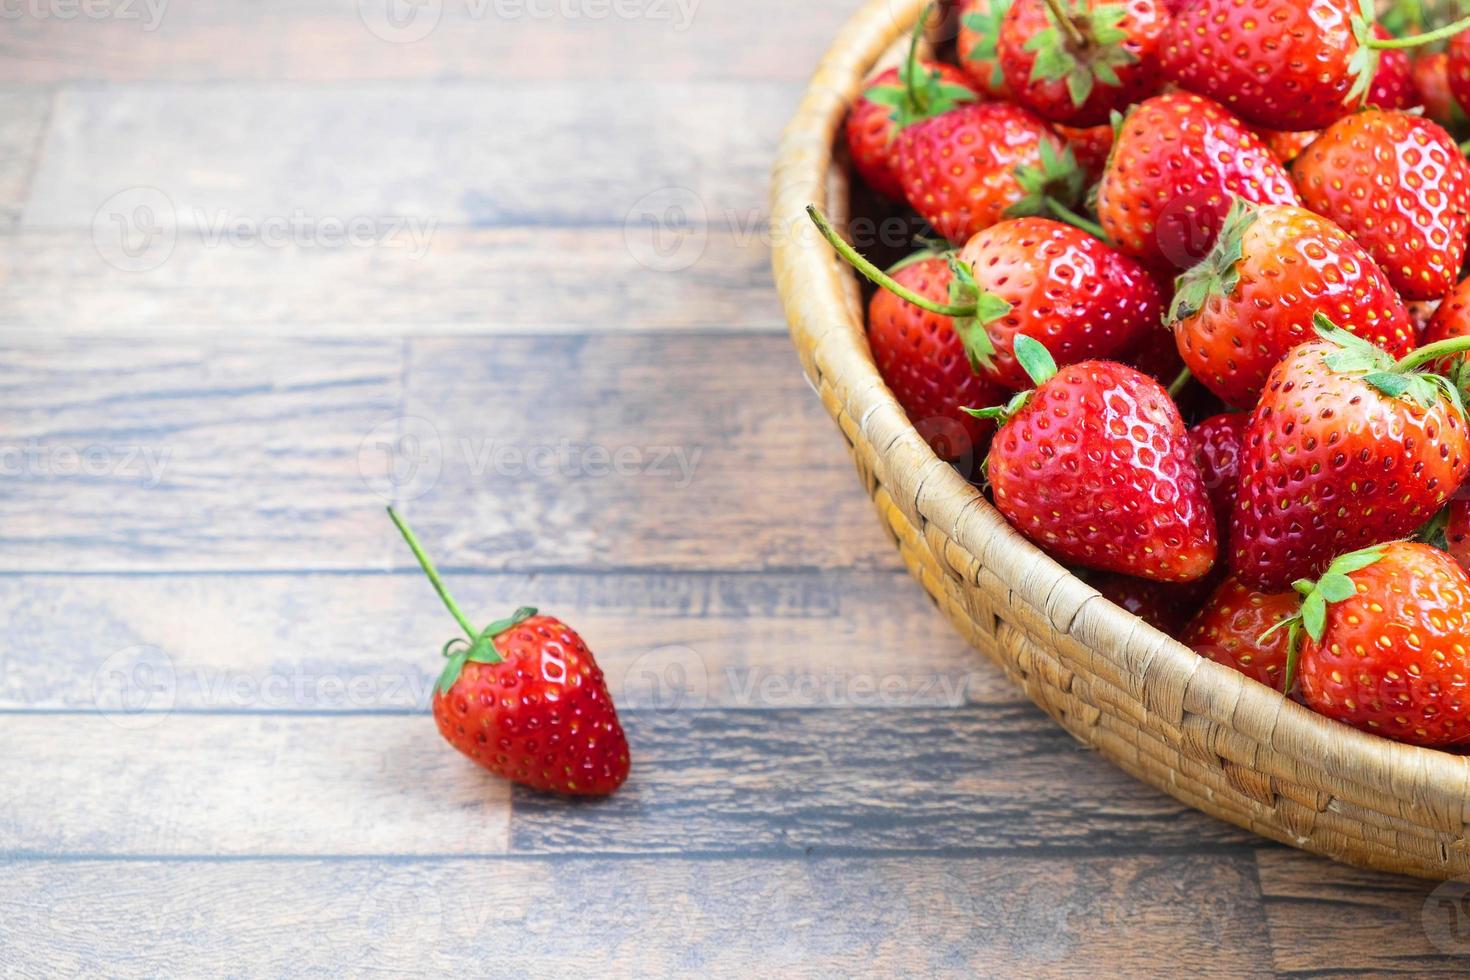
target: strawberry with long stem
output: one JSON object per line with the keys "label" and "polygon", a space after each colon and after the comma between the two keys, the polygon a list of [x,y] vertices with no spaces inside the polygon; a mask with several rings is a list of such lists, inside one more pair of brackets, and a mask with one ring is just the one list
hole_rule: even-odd
{"label": "strawberry with long stem", "polygon": [[573,795],[603,796],[614,792],[629,775],[629,748],[600,669],[582,639],[562,622],[523,606],[510,616],[478,629],[457,603],[413,531],[392,506],[389,515],[443,603],[467,636],[445,643],[441,654],[448,659],[435,685],[431,707],[440,732],[451,745],[493,773],[540,790]]}

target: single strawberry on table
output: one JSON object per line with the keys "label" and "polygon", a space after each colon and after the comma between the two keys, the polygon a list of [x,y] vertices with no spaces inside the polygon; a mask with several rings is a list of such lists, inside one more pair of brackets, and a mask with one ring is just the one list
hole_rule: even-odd
{"label": "single strawberry on table", "polygon": [[1013,391],[1028,387],[1031,382],[1013,350],[1014,339],[1023,332],[1043,345],[1057,362],[1069,363],[1131,351],[1159,321],[1161,304],[1158,287],[1140,263],[1113,250],[1097,238],[1072,226],[1043,218],[1007,219],[974,235],[954,260],[947,304],[907,290],[855,252],[814,207],[807,209],[817,227],[842,257],[879,286],[913,305],[951,320],[975,371],[987,380]]}
{"label": "single strawberry on table", "polygon": [[1419,349],[1397,361],[1377,347],[1335,327],[1319,313],[1316,328],[1322,339],[1299,346],[1276,366],[1251,417],[1243,442],[1239,487],[1229,535],[1230,570],[1249,585],[1267,592],[1283,590],[1296,579],[1318,575],[1336,555],[1408,534],[1428,520],[1460,486],[1470,469],[1470,446],[1460,394],[1446,378],[1421,369],[1442,357],[1470,347],[1470,338],[1459,338]]}
{"label": "single strawberry on table", "polygon": [[475,627],[453,599],[434,566],[406,522],[390,507],[387,511],[447,608],[468,636],[450,641],[442,650],[447,662],[434,687],[432,710],[440,732],[451,745],[491,772],[539,790],[578,796],[605,796],[619,789],[630,769],[629,748],[601,671],[582,639],[564,623],[526,606],[482,629]]}
{"label": "single strawberry on table", "polygon": [[1326,129],[1292,164],[1292,176],[1307,208],[1333,220],[1362,245],[1405,299],[1422,300],[1440,297],[1456,283],[1465,255],[1467,234],[1470,230],[1470,167],[1452,137],[1438,124],[1413,113],[1369,109],[1346,116]]}
{"label": "single strawberry on table", "polygon": [[867,185],[884,196],[899,201],[904,199],[903,187],[894,166],[893,150],[897,135],[904,127],[979,99],[974,86],[965,74],[952,65],[917,59],[917,39],[922,26],[922,19],[910,47],[909,56],[901,66],[884,70],[867,83],[846,117],[845,133],[853,165]]}
{"label": "single strawberry on table", "polygon": [[1094,126],[1107,122],[1111,114],[1155,93],[1160,85],[1156,49],[1169,17],[1153,0],[1112,3],[1105,0],[1014,0],[1005,16],[998,43],[999,58],[1012,98],[1050,122],[1076,126]]}
{"label": "single strawberry on table", "polygon": [[1260,204],[1300,204],[1286,171],[1254,132],[1216,103],[1196,95],[1174,91],[1141,102],[1123,120],[1097,192],[1097,214],[1107,237],[1117,248],[1162,271],[1183,269],[1195,264],[1208,253],[1232,201],[1237,197]]}
{"label": "single strawberry on table", "polygon": [[1264,593],[1247,586],[1232,575],[1223,581],[1185,628],[1181,641],[1205,658],[1229,667],[1278,691],[1282,688],[1288,656],[1288,635],[1286,631],[1272,631],[1281,621],[1295,614],[1301,598],[1295,591]]}
{"label": "single strawberry on table", "polygon": [[1313,323],[1316,312],[1326,313],[1337,325],[1400,357],[1414,348],[1415,338],[1406,308],[1380,268],[1351,237],[1331,221],[1295,205],[1253,205],[1236,198],[1209,254],[1179,277],[1169,316],[1182,358],[1194,377],[1228,404],[1242,408],[1253,407],[1273,367],[1296,345],[1316,338]]}
{"label": "single strawberry on table", "polygon": [[1178,410],[1162,386],[1136,370],[1115,362],[1087,361],[1058,369],[1044,346],[1023,334],[1014,340],[1015,355],[1036,384],[1035,390],[1019,393],[1005,405],[972,411],[1000,423],[987,460],[987,474],[997,508],[1021,534],[1062,562],[1165,582],[1193,582],[1209,573],[1218,555],[1214,519]]}
{"label": "single strawberry on table", "polygon": [[1279,625],[1288,638],[1287,684],[1298,672],[1303,700],[1319,713],[1365,731],[1412,744],[1439,747],[1470,743],[1470,655],[1464,640],[1470,633],[1470,575],[1445,553],[1425,544],[1395,541],[1345,554],[1333,561],[1318,580],[1293,583],[1303,597],[1297,615]]}

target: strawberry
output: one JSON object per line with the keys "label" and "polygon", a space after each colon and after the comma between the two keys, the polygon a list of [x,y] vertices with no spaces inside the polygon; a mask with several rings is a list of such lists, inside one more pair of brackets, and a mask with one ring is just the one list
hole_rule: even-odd
{"label": "strawberry", "polygon": [[977,101],[978,93],[963,72],[947,64],[918,60],[917,42],[922,29],[922,18],[910,44],[909,56],[901,66],[885,70],[866,84],[847,117],[845,131],[852,164],[869,187],[886,197],[900,201],[904,199],[903,188],[893,165],[893,144],[898,131],[918,121],[939,115],[965,103]]}
{"label": "strawberry", "polygon": [[[1470,30],[1459,34],[1452,38],[1443,55],[1443,68],[1445,81],[1462,115],[1470,112]],[[1426,79],[1427,87],[1433,88],[1433,83]]]}
{"label": "strawberry", "polygon": [[1044,346],[1023,334],[1014,338],[1015,355],[1038,387],[1017,395],[1006,406],[971,410],[976,416],[1000,421],[987,461],[987,474],[996,506],[1017,530],[1060,561],[1159,581],[1184,582],[1207,575],[1218,556],[1214,520],[1177,408],[1159,383],[1122,364],[1091,360],[1058,369]]}
{"label": "strawberry", "polygon": [[[952,461],[976,458],[988,442],[993,426],[964,413],[963,407],[990,403],[1004,396],[1004,389],[974,369],[952,319],[915,306],[888,289],[877,289],[869,303],[868,340],[878,369],[902,407],[939,456]],[[888,271],[896,284],[937,303],[949,302],[954,277],[949,258],[931,253],[919,253]]]}
{"label": "strawberry", "polygon": [[1249,423],[1243,445],[1238,496],[1230,531],[1229,568],[1247,584],[1265,591],[1280,591],[1295,579],[1318,574],[1335,555],[1406,534],[1425,522],[1461,484],[1470,468],[1470,443],[1458,392],[1444,377],[1414,370],[1439,357],[1470,346],[1470,338],[1422,348],[1396,362],[1380,348],[1335,327],[1319,313],[1316,326],[1323,339],[1301,345],[1275,367]]}
{"label": "strawberry", "polygon": [[1050,187],[1064,187],[1073,194],[1080,190],[1081,174],[1055,134],[1042,121],[1024,109],[1007,103],[969,104],[909,126],[901,132],[897,144],[897,169],[909,204],[943,236],[956,245],[1014,213],[1036,213],[1019,208],[1040,207]]}
{"label": "strawberry", "polygon": [[1470,222],[1470,167],[1451,137],[1438,125],[1415,114],[1368,109],[1345,117],[1326,129],[1292,164],[1292,175],[1307,207],[1333,220],[1356,239],[1377,262],[1404,299],[1433,299],[1452,288],[1463,261]]}
{"label": "strawberry", "polygon": [[1296,345],[1313,338],[1313,316],[1324,311],[1338,324],[1398,357],[1410,352],[1415,340],[1407,311],[1384,274],[1360,246],[1333,222],[1294,205],[1251,205],[1237,199],[1210,254],[1180,276],[1169,315],[1183,359],[1195,377],[1229,405],[1253,407],[1272,368]]}
{"label": "strawberry", "polygon": [[1261,683],[1278,690],[1282,687],[1288,654],[1288,633],[1271,631],[1279,623],[1297,612],[1300,598],[1296,592],[1263,593],[1248,587],[1235,577],[1227,577],[1185,628],[1181,641],[1205,658],[1236,670]]}
{"label": "strawberry", "polygon": [[998,53],[998,45],[1002,24],[1009,7],[1009,0],[962,0],[957,41],[957,57],[960,65],[981,92],[995,99],[1006,99],[1010,97]]}
{"label": "strawberry", "polygon": [[1057,125],[1053,127],[1072,150],[1078,164],[1085,174],[1088,184],[1093,184],[1100,178],[1113,145],[1115,133],[1111,123],[1096,126],[1080,128]]}
{"label": "strawberry", "polygon": [[1463,568],[1470,572],[1470,499],[1459,497],[1453,499],[1422,528],[1415,535],[1415,539],[1445,551]]}
{"label": "strawberry", "polygon": [[1211,416],[1191,427],[1188,431],[1196,462],[1216,517],[1217,528],[1223,543],[1237,494],[1241,445],[1250,416],[1243,412],[1228,412]]}
{"label": "strawberry", "polygon": [[1051,122],[1077,126],[1093,126],[1107,122],[1110,114],[1156,92],[1159,84],[1156,50],[1168,18],[1153,0],[1131,0],[1127,4],[1085,0],[1014,0],[1003,20],[997,50],[1006,82],[1015,100]]}
{"label": "strawberry", "polygon": [[1116,605],[1169,636],[1178,636],[1190,617],[1190,613],[1209,590],[1201,588],[1212,576],[1188,583],[1170,583],[1144,580],[1130,576],[1111,573],[1094,573],[1087,576],[1087,581],[1103,596]]}
{"label": "strawberry", "polygon": [[[1276,0],[1268,6],[1232,0],[1198,0],[1174,17],[1159,46],[1162,73],[1185,89],[1212,98],[1249,123],[1280,130],[1306,130],[1326,127],[1374,95],[1374,83],[1387,51],[1431,41],[1440,34],[1397,40],[1374,25],[1371,4],[1357,0]],[[1405,62],[1390,56],[1386,70],[1389,77],[1379,84],[1376,95],[1395,104],[1405,94]]]}
{"label": "strawberry", "polygon": [[1425,330],[1424,343],[1432,343],[1457,337],[1470,336],[1470,278],[1466,278],[1444,297],[1429,320]]}
{"label": "strawberry", "polygon": [[1257,127],[1256,132],[1276,160],[1285,166],[1293,160],[1320,135],[1320,130],[1290,131],[1274,130]]}
{"label": "strawberry", "polygon": [[[1382,109],[1401,110],[1412,108],[1421,101],[1414,83],[1411,58],[1405,50],[1389,49],[1380,52],[1378,65],[1367,94],[1365,105]],[[1380,39],[1393,39],[1394,35],[1378,23],[1373,28],[1374,35]]]}
{"label": "strawberry", "polygon": [[538,790],[580,796],[606,796],[619,789],[630,769],[629,748],[601,671],[582,638],[560,621],[527,607],[482,629],[475,628],[457,605],[411,529],[391,507],[387,511],[446,606],[469,638],[452,640],[442,651],[448,660],[436,684],[431,708],[441,735],[454,747],[493,773]]}
{"label": "strawberry", "polygon": [[838,253],[878,285],[931,313],[954,318],[953,325],[975,370],[989,381],[1014,391],[1028,387],[1028,377],[1013,351],[1014,337],[1023,332],[1042,343],[1056,361],[1070,363],[1130,350],[1158,323],[1161,300],[1156,284],[1141,265],[1079,229],[1045,218],[1007,219],[974,235],[951,266],[948,302],[917,294],[872,266],[840,238],[815,208],[808,208],[813,220]]}
{"label": "strawberry", "polygon": [[1302,699],[1317,712],[1357,728],[1411,744],[1435,747],[1460,745],[1470,741],[1470,655],[1464,641],[1470,630],[1470,576],[1449,555],[1425,544],[1395,541],[1346,554],[1333,561],[1318,581],[1296,583],[1303,596],[1299,614],[1285,624],[1291,647],[1300,651],[1288,657],[1287,682],[1299,667]]}
{"label": "strawberry", "polygon": [[1117,248],[1163,270],[1193,266],[1209,250],[1234,196],[1258,203],[1299,204],[1299,200],[1284,169],[1255,134],[1213,101],[1185,93],[1167,93],[1141,102],[1123,121],[1097,192],[1097,212],[1104,231]]}

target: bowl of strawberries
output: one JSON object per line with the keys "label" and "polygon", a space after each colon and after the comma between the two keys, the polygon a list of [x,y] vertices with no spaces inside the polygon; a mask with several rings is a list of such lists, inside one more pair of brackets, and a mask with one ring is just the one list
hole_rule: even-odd
{"label": "bowl of strawberries", "polygon": [[1351,863],[1440,879],[1470,873],[1470,423],[1470,281],[1464,270],[1470,225],[1470,165],[1461,146],[1470,99],[1470,18],[1420,2],[1382,10],[1356,0],[958,0],[871,0],[833,41],[783,139],[771,186],[775,276],[804,370],[848,442],[863,482],[908,567],[958,629],[1068,731],[1134,775],[1185,802],[1265,836]]}

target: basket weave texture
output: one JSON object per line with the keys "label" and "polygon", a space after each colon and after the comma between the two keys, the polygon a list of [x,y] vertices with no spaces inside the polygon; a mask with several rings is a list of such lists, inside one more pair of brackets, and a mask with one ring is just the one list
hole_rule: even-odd
{"label": "basket weave texture", "polygon": [[1230,669],[1214,664],[1115,606],[1017,534],[973,486],[932,453],[881,380],[866,344],[861,296],[854,275],[808,225],[804,207],[815,202],[841,223],[847,210],[847,174],[834,155],[845,113],[867,75],[900,46],[928,0],[872,0],[846,24],[827,52],[782,139],[771,186],[775,279],[805,373],[849,444],[861,479],[910,571],[962,634],[1070,733],[1131,774],[1196,808],[1266,837],[1352,864],[1440,879],[1470,874],[1470,843],[1465,840],[1470,759],[1379,739],[1323,718]]}

